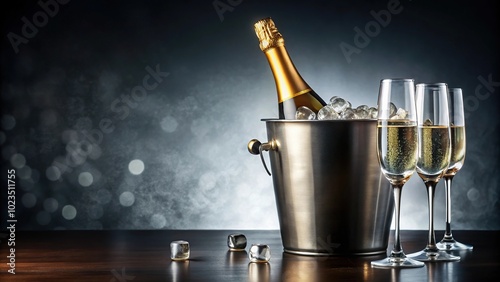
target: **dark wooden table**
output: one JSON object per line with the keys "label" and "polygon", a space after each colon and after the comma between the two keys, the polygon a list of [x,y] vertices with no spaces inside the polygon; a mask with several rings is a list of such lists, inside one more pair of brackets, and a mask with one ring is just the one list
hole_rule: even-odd
{"label": "dark wooden table", "polygon": [[[370,267],[370,261],[384,257],[382,256],[340,257],[311,257],[294,255],[283,253],[279,231],[273,230],[249,230],[245,231],[223,230],[164,230],[162,231],[16,231],[15,252],[15,275],[9,274],[8,257],[11,249],[3,237],[0,250],[0,281],[210,281],[497,281],[500,274],[500,255],[498,242],[500,231],[454,231],[455,238],[475,246],[473,251],[456,253],[462,257],[460,262],[428,263],[422,268],[414,269],[378,269]],[[268,264],[249,263],[247,251],[239,252],[228,251],[226,243],[227,235],[234,232],[240,232],[246,235],[249,243],[264,243],[270,245],[272,257]],[[420,250],[425,246],[427,231],[402,231],[403,247],[406,253]],[[170,261],[169,242],[179,239],[190,241],[191,258],[184,262]],[[443,232],[436,232],[436,237],[441,238]]]}

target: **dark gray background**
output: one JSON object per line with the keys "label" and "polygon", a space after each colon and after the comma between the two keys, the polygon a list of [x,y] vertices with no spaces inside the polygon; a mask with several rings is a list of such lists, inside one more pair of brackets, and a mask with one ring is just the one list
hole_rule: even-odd
{"label": "dark gray background", "polygon": [[[495,1],[402,1],[385,26],[371,27],[369,41],[356,42],[356,28],[363,30],[374,23],[372,12],[387,11],[388,1],[82,1],[73,0],[63,5],[43,22],[42,8],[35,0],[2,7],[1,88],[1,119],[0,138],[2,167],[0,172],[2,179],[1,226],[6,226],[6,178],[8,169],[16,168],[16,216],[19,229],[116,229],[205,228],[276,229],[278,222],[271,177],[267,176],[258,158],[247,153],[246,144],[252,138],[266,139],[265,124],[259,119],[278,116],[274,82],[267,61],[259,48],[252,24],[260,18],[271,16],[286,40],[288,50],[301,74],[326,101],[333,95],[344,97],[354,105],[365,104],[375,107],[380,79],[395,77],[413,78],[418,82],[447,82],[450,86],[463,87],[467,114],[467,155],[464,167],[455,178],[453,190],[453,229],[499,229],[499,97],[499,8]],[[402,229],[427,229],[426,193],[422,181],[415,175],[405,187],[403,194]],[[23,35],[23,16],[31,22],[36,14],[40,28],[15,50],[7,34]],[[144,95],[129,100],[148,74],[147,67],[165,72]],[[436,196],[436,228],[444,229],[444,188],[440,182]],[[357,52],[346,58],[340,47],[341,43],[357,47]],[[214,3],[229,5],[224,12],[215,10]],[[99,129],[100,123],[107,123],[106,130]],[[486,87],[483,80],[495,81]],[[144,163],[144,170],[133,166]]]}

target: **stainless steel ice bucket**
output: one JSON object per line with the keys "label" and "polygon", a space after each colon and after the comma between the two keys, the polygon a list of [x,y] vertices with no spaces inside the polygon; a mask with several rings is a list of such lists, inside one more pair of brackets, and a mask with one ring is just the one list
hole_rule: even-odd
{"label": "stainless steel ice bucket", "polygon": [[289,253],[309,255],[364,255],[386,253],[393,210],[393,195],[388,182],[381,173],[377,157],[376,144],[376,120],[347,120],[313,121],[265,119],[267,129],[268,141],[263,143],[253,138],[248,145],[249,151],[254,154],[260,154],[264,165],[267,169],[263,152],[268,150],[284,250]]}

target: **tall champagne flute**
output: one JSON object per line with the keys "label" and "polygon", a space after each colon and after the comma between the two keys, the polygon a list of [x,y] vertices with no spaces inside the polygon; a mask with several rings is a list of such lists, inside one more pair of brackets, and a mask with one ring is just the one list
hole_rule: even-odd
{"label": "tall champagne flute", "polygon": [[421,261],[452,261],[459,260],[460,257],[451,255],[442,250],[439,250],[436,244],[434,228],[434,198],[436,186],[440,179],[448,168],[450,160],[451,149],[449,119],[448,104],[448,86],[444,83],[439,83],[435,84],[416,84],[416,101],[418,132],[418,157],[416,170],[418,174],[424,182],[427,190],[429,214],[429,225],[428,242],[426,248],[419,252],[407,255],[412,258]]}
{"label": "tall champagne flute", "polygon": [[463,102],[462,89],[460,88],[449,88],[449,93],[448,97],[449,101],[449,110],[451,141],[451,153],[450,164],[443,177],[445,182],[446,204],[446,230],[443,239],[437,245],[438,249],[451,250],[472,250],[473,246],[461,243],[455,240],[453,237],[451,229],[451,190],[452,180],[455,175],[462,167],[464,162],[466,150],[466,144],[465,123]]}
{"label": "tall champagne flute", "polygon": [[400,239],[400,214],[401,194],[403,186],[410,178],[413,174],[415,170],[417,158],[417,132],[415,100],[414,94],[415,88],[413,79],[383,79],[380,83],[378,102],[377,149],[381,170],[384,175],[389,181],[393,190],[395,205],[395,233],[394,246],[389,256],[384,259],[370,262],[373,267],[388,268],[407,268],[422,267],[424,263],[408,258],[403,251]]}

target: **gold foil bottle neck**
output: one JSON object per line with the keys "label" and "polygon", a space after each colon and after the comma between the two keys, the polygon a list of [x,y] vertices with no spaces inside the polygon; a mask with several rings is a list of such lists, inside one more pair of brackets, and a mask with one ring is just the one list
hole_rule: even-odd
{"label": "gold foil bottle neck", "polygon": [[279,32],[271,18],[266,18],[261,20],[254,24],[254,28],[257,36],[259,40],[259,46],[262,51],[265,52],[271,48],[282,46],[284,46],[284,41],[283,37]]}

